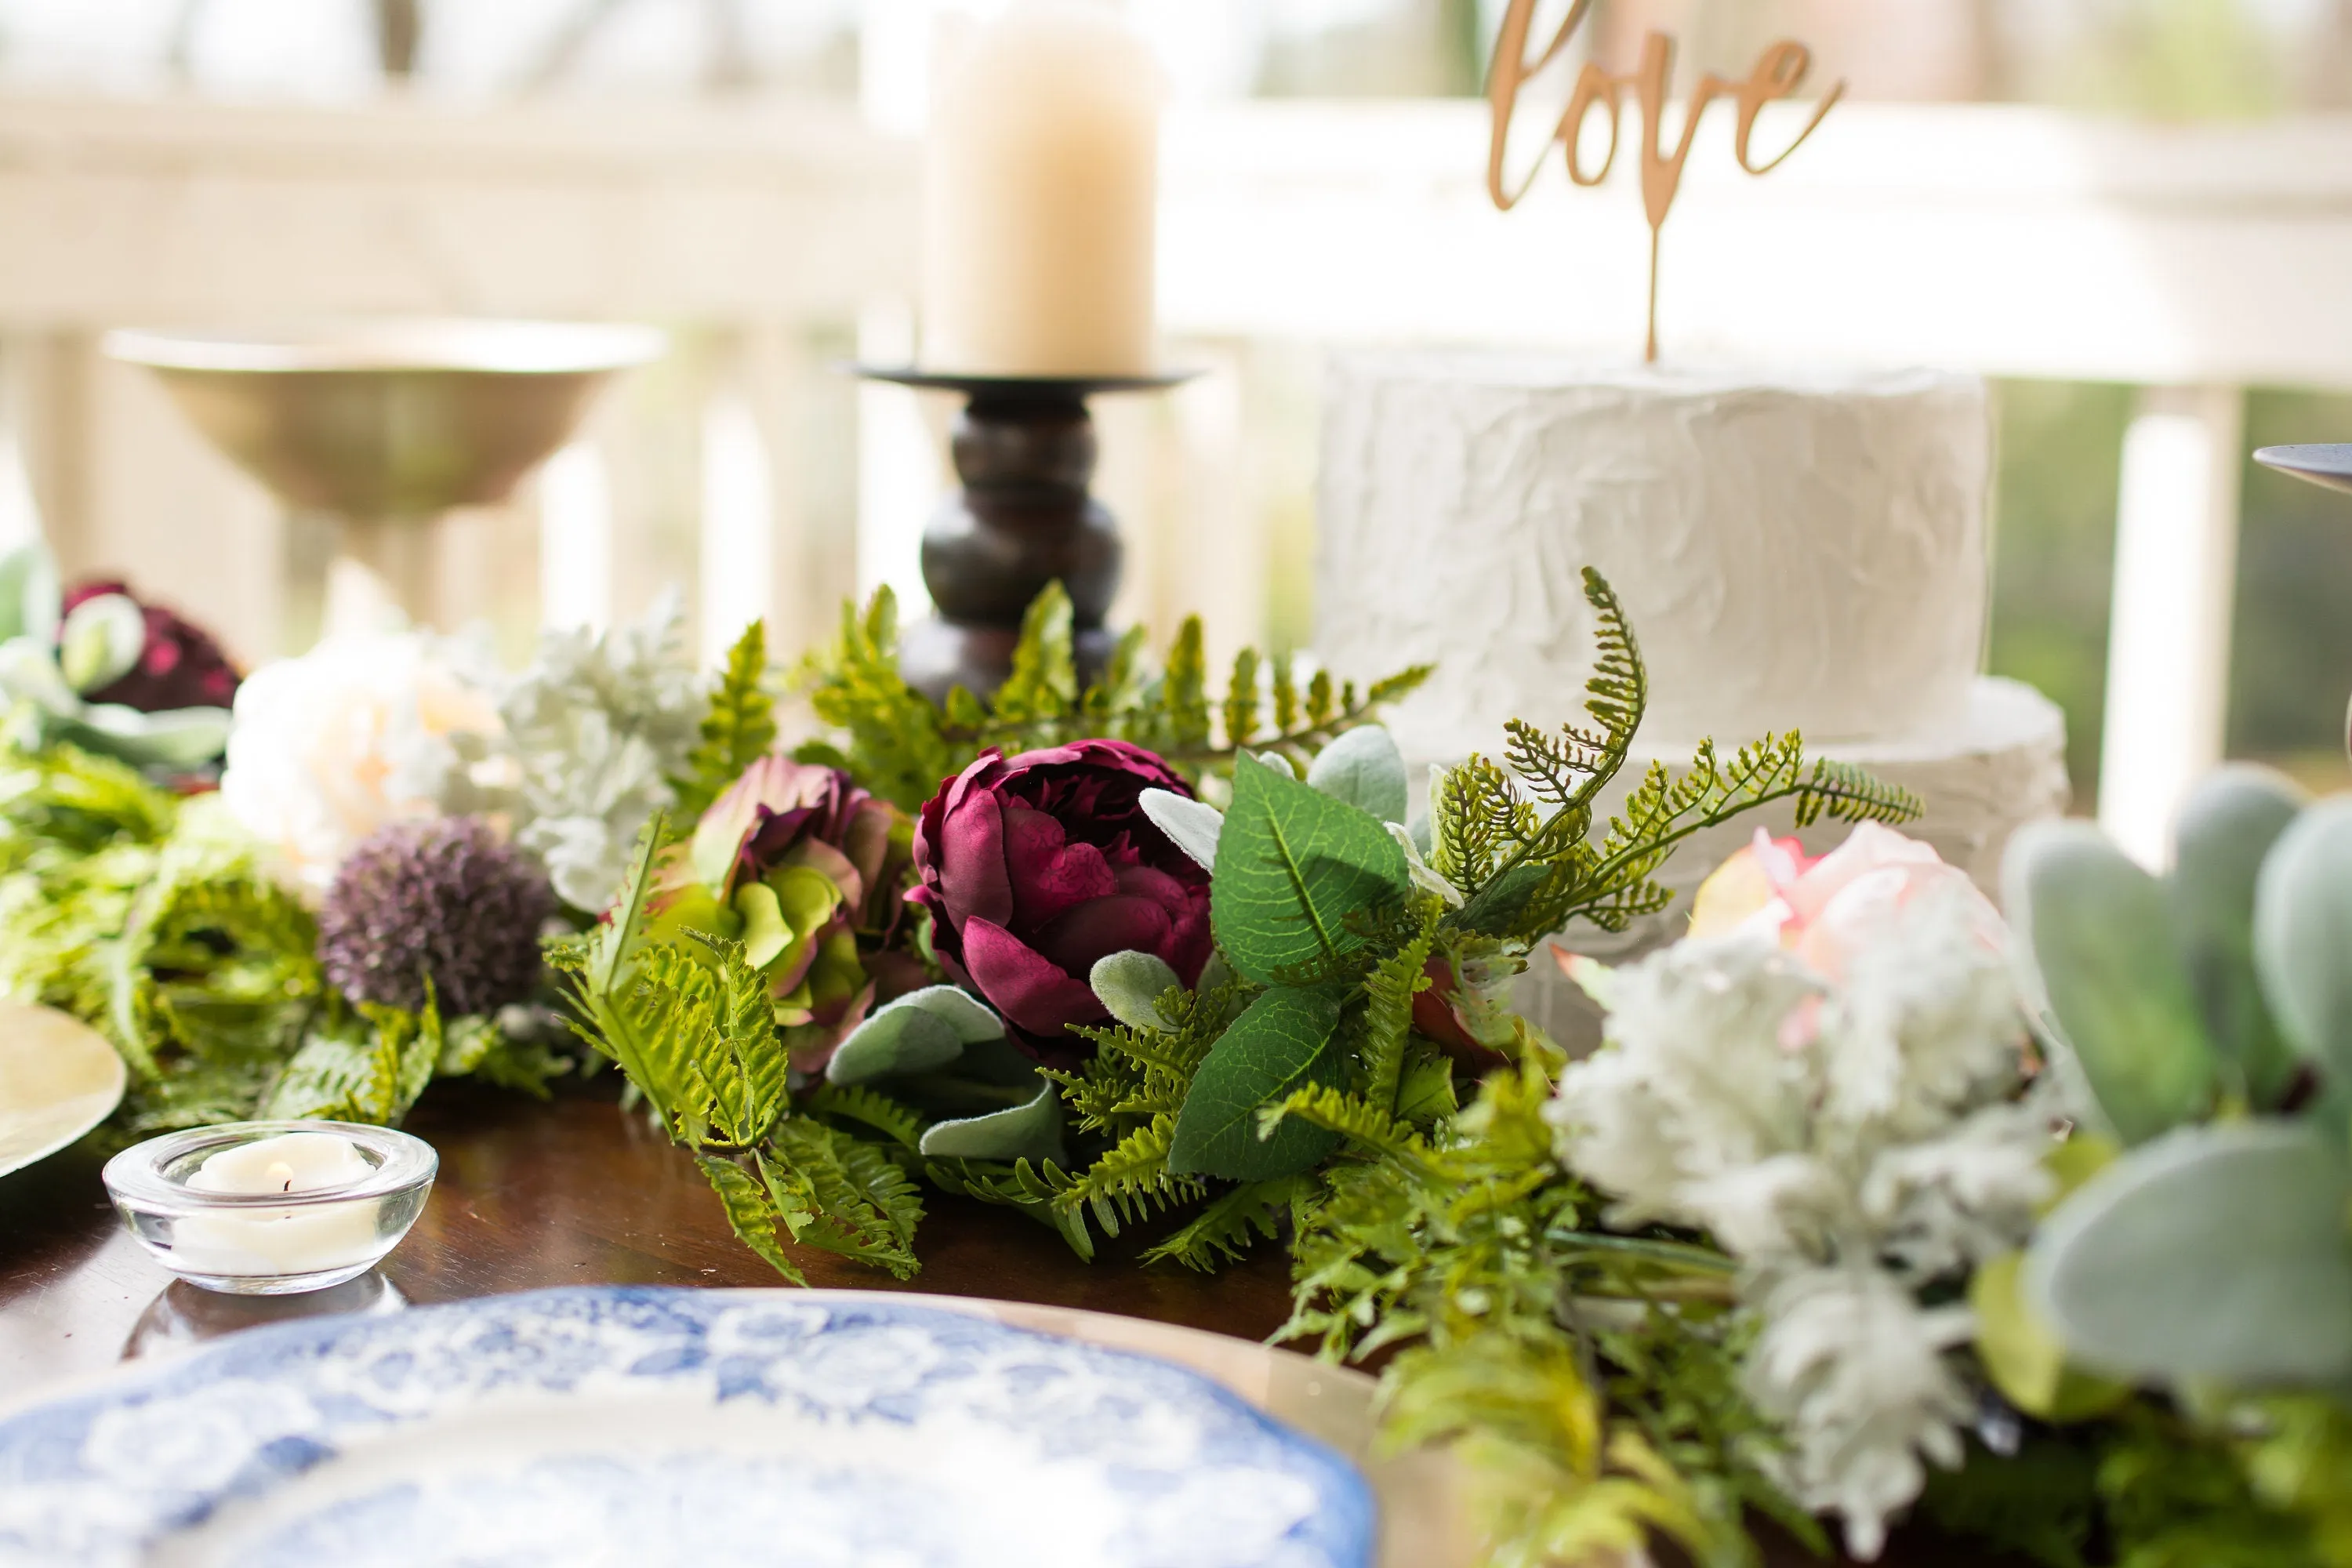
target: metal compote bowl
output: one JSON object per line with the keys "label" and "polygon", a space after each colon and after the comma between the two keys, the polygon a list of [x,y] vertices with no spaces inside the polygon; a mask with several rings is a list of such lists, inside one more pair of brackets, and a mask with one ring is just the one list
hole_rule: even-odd
{"label": "metal compote bowl", "polygon": [[[2267,467],[2334,490],[2352,493],[2352,444],[2313,444],[2268,447],[2254,452],[2255,460]],[[2347,754],[2352,754],[2352,710],[2347,710],[2346,737]]]}
{"label": "metal compote bowl", "polygon": [[293,512],[332,519],[338,556],[329,572],[325,619],[330,631],[382,623],[390,612],[423,626],[439,621],[433,542],[436,521],[456,508],[498,504],[571,436],[595,395],[617,372],[658,358],[667,344],[662,332],[638,326],[459,319],[376,319],[254,331],[113,331],[103,345],[111,357],[153,369],[183,412],[211,442],[267,487]]}

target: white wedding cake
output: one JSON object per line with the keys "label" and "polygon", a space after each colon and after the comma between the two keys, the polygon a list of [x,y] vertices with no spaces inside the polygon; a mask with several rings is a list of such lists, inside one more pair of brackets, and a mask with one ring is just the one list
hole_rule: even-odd
{"label": "white wedding cake", "polygon": [[[1988,597],[1987,521],[1991,443],[1986,389],[1978,379],[1934,373],[1832,375],[1594,369],[1540,356],[1402,353],[1342,358],[1328,377],[1318,530],[1317,654],[1335,673],[1360,680],[1418,663],[1436,666],[1433,679],[1392,713],[1391,725],[1416,771],[1502,750],[1504,721],[1517,716],[1549,728],[1579,717],[1594,650],[1581,569],[1598,568],[1622,600],[1650,671],[1651,700],[1639,752],[1615,798],[1648,760],[1686,761],[1694,742],[1710,737],[1727,752],[1769,731],[1801,731],[1811,753],[1857,763],[1922,796],[1927,816],[1909,829],[1992,889],[2001,851],[2015,827],[2066,807],[2063,714],[2031,688],[1980,675]],[[1688,846],[1668,870],[1685,890],[1752,833],[1752,824]],[[1653,941],[1679,928],[1680,906],[1629,940]],[[1827,823],[1809,836],[1824,848],[1845,830]],[[1577,932],[1589,952],[1625,947]]]}

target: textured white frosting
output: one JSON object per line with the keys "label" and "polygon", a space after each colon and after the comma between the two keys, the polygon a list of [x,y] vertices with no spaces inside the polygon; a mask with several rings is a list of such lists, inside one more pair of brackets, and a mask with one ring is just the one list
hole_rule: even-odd
{"label": "textured white frosting", "polygon": [[[1987,895],[1998,900],[2000,860],[2011,836],[2028,822],[2064,814],[2072,796],[2065,766],[2065,720],[2058,707],[2032,688],[2011,680],[1983,677],[1970,685],[1961,714],[1932,733],[1901,740],[1808,748],[1815,754],[1858,764],[1921,797],[1927,815],[1901,831],[1931,844],[1947,861],[1967,870]],[[1783,806],[1694,837],[1684,845],[1659,878],[1677,893],[1674,906],[1619,937],[1579,925],[1555,939],[1564,948],[1616,963],[1672,940],[1687,926],[1693,892],[1708,873],[1765,827],[1777,837],[1795,834],[1792,807]],[[1566,1044],[1593,1029],[1589,1007],[1540,948],[1517,997],[1523,1012]],[[1602,814],[1616,810],[1650,760],[1685,765],[1687,758],[1646,742],[1601,802]],[[1851,831],[1845,824],[1823,821],[1798,835],[1812,854],[1826,853]]]}
{"label": "textured white frosting", "polygon": [[1430,761],[1496,747],[1506,718],[1557,725],[1579,710],[1593,648],[1580,572],[1590,564],[1607,576],[1627,610],[1652,676],[1648,736],[1664,744],[1799,729],[1814,743],[1935,732],[1965,718],[1984,636],[1990,424],[1981,381],[1929,372],[1825,377],[1591,368],[1548,357],[1417,353],[1339,358],[1328,378],[1319,516],[1317,652],[1338,674],[1363,679],[1423,661],[1438,667],[1433,680],[1391,716],[1407,754]]}

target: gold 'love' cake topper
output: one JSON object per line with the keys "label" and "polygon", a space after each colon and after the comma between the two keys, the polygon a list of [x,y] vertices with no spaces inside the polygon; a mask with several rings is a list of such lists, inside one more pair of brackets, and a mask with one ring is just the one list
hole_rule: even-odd
{"label": "gold 'love' cake topper", "polygon": [[[1646,360],[1654,364],[1659,359],[1658,305],[1662,237],[1700,121],[1717,98],[1730,97],[1738,104],[1735,154],[1743,171],[1759,176],[1771,173],[1810,138],[1846,90],[1843,81],[1830,90],[1799,136],[1777,156],[1759,165],[1751,156],[1755,124],[1766,104],[1796,96],[1812,68],[1812,52],[1802,44],[1786,40],[1766,47],[1744,82],[1706,74],[1689,100],[1675,149],[1664,148],[1664,121],[1674,68],[1676,42],[1670,35],[1654,31],[1647,36],[1640,66],[1632,75],[1614,76],[1593,62],[1584,64],[1566,110],[1544,148],[1560,144],[1570,180],[1580,187],[1597,186],[1606,179],[1617,158],[1621,140],[1622,94],[1630,89],[1637,97],[1643,121],[1641,154],[1643,199],[1652,236]],[[1506,182],[1506,148],[1521,86],[1561,55],[1588,16],[1594,0],[1577,0],[1543,53],[1530,60],[1527,46],[1539,0],[1507,0],[1487,85],[1493,121],[1487,188],[1497,207],[1508,212],[1534,184],[1535,169],[1514,188]],[[1603,106],[1608,111],[1609,151],[1599,169],[1587,172],[1580,145],[1584,128],[1594,109]]]}

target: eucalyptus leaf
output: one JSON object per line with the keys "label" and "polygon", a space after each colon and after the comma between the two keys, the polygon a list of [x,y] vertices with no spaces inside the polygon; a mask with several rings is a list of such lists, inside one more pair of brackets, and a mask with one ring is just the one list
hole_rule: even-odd
{"label": "eucalyptus leaf", "polygon": [[2352,1085],[2352,797],[2337,797],[2315,805],[2281,837],[2262,869],[2256,901],[2255,955],[2264,994],[2288,1040],[2302,1053],[2320,1064],[2335,1086]]}
{"label": "eucalyptus leaf", "polygon": [[1342,733],[1321,751],[1309,768],[1306,781],[1309,786],[1365,811],[1380,822],[1403,824],[1408,815],[1409,795],[1406,769],[1402,753],[1391,734],[1382,726],[1366,726]]}
{"label": "eucalyptus leaf", "polygon": [[2291,780],[2269,769],[2241,764],[2221,769],[2191,794],[2178,827],[2175,868],[2170,878],[2171,901],[2181,950],[2211,1038],[2225,1058],[2236,1065],[2251,1102],[2265,1108],[2275,1104],[2294,1076],[2294,1054],[2264,1001],[2253,953],[2257,884],[2264,859],[2309,799]]}
{"label": "eucalyptus leaf", "polygon": [[1212,923],[1219,947],[1241,975],[1258,984],[1276,984],[1293,972],[1354,952],[1366,940],[1350,923],[1365,913],[1404,899],[1412,888],[1404,853],[1372,816],[1244,757],[1236,765],[1233,802],[1221,833],[1212,890]]}
{"label": "eucalyptus leaf", "polygon": [[2213,1099],[2219,1066],[2175,941],[2169,903],[2162,885],[2084,822],[2033,824],[2013,839],[2004,867],[2006,901],[2022,962],[2047,1001],[2049,1016],[2111,1126],[2128,1145],[2141,1142],[2199,1115]]}
{"label": "eucalyptus leaf", "polygon": [[2352,1374],[2352,1252],[2345,1230],[2352,1185],[2341,1155],[2313,1128],[2285,1121],[2253,1121],[2182,1129],[2135,1151],[2095,1177],[2049,1217],[2031,1249],[2024,1273],[2025,1300],[2058,1334],[2073,1361],[2111,1375],[2171,1382],[2206,1378],[2233,1384],[2333,1383]]}
{"label": "eucalyptus leaf", "polygon": [[1093,964],[1088,981],[1097,997],[1118,1022],[1132,1028],[1160,1030],[1170,1026],[1158,1009],[1158,1000],[1172,989],[1180,989],[1182,982],[1175,970],[1157,955],[1139,951],[1128,951],[1107,955]]}
{"label": "eucalyptus leaf", "polygon": [[1063,1113],[1055,1084],[1040,1078],[1036,1094],[1025,1103],[986,1115],[936,1123],[922,1134],[919,1152],[927,1158],[953,1158],[1012,1162],[1024,1159],[1066,1163],[1067,1159],[1063,1136]]}
{"label": "eucalyptus leaf", "polygon": [[1165,790],[1152,789],[1142,792],[1139,802],[1148,818],[1179,848],[1203,868],[1213,871],[1224,816],[1206,803]]}
{"label": "eucalyptus leaf", "polygon": [[963,1054],[964,1045],[952,1025],[933,1012],[921,1007],[897,1005],[882,1008],[858,1026],[837,1048],[824,1069],[826,1081],[839,1088],[939,1069],[953,1062]]}
{"label": "eucalyptus leaf", "polygon": [[1179,1115],[1169,1157],[1170,1170],[1242,1181],[1271,1181],[1315,1167],[1339,1145],[1339,1135],[1296,1119],[1285,1119],[1266,1139],[1260,1136],[1258,1111],[1312,1084],[1337,1085],[1341,1078],[1335,1046],[1340,1017],[1339,1003],[1318,989],[1278,988],[1264,994],[1229,1026],[1202,1063]]}

